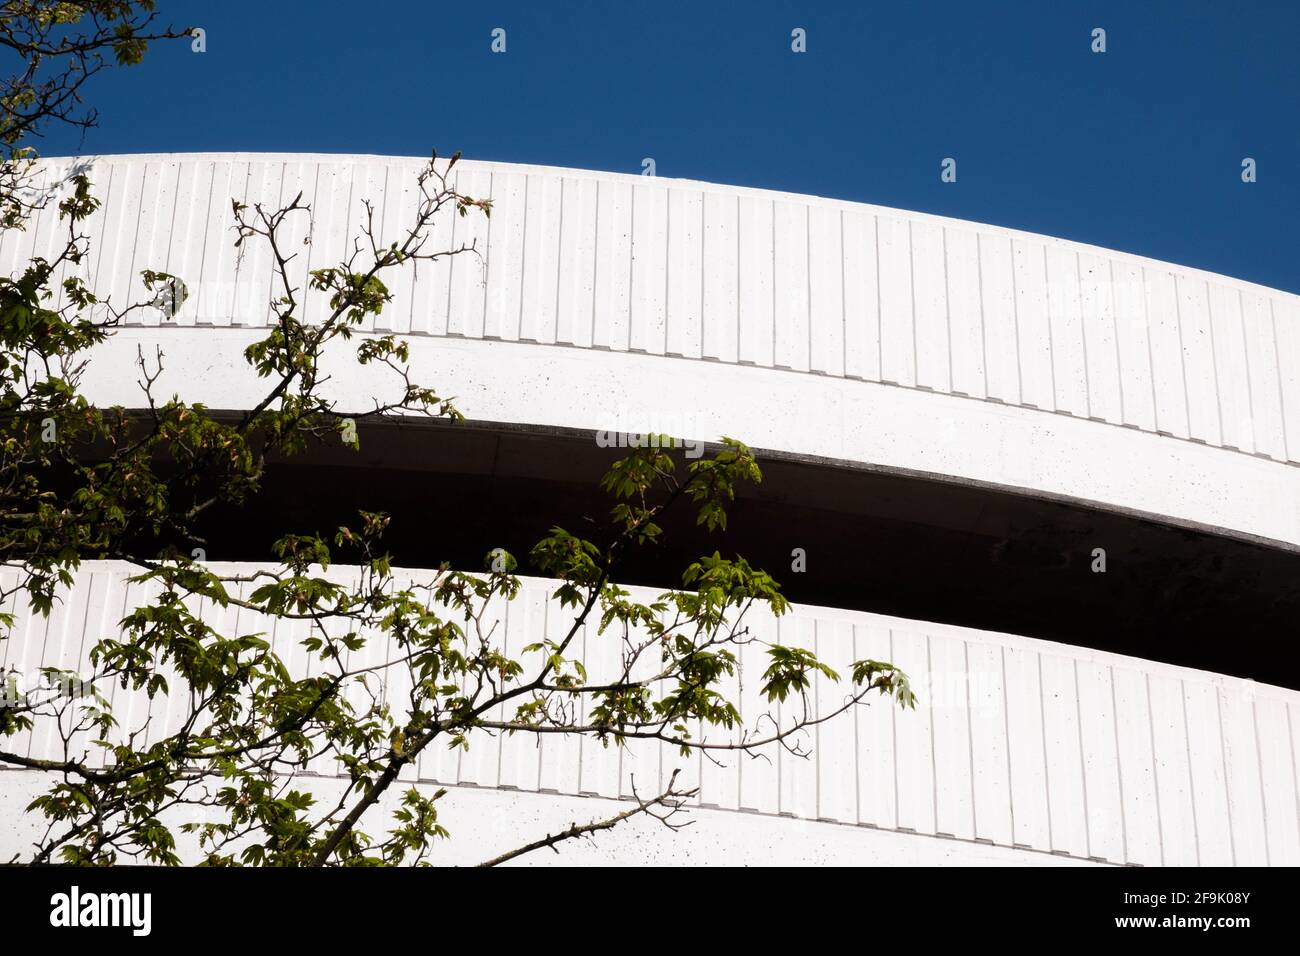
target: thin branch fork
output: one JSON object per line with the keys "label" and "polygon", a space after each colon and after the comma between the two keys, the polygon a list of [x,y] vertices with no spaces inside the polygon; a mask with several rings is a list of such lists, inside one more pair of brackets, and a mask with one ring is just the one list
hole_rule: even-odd
{"label": "thin branch fork", "polygon": [[680,771],[674,769],[667,788],[660,795],[648,800],[642,800],[633,789],[637,805],[623,812],[608,818],[580,825],[575,823],[567,829],[512,850],[479,864],[478,867],[494,867],[539,849],[548,848],[558,854],[557,845],[570,840],[590,836],[595,833],[612,829],[622,822],[643,814],[653,817],[673,831],[681,830],[691,822],[678,823],[672,818],[680,813],[684,801],[698,794],[698,788],[681,791],[675,789],[675,781]]}

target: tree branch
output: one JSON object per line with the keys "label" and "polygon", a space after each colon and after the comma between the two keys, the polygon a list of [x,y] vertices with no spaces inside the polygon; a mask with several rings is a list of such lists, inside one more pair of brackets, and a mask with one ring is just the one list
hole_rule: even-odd
{"label": "tree branch", "polygon": [[[557,844],[610,829],[625,821],[642,814],[652,816],[674,831],[684,828],[689,822],[678,824],[671,819],[679,813],[684,802],[698,793],[698,788],[684,791],[676,790],[674,786],[679,770],[674,770],[667,789],[658,796],[648,800],[637,798],[637,806],[611,817],[581,825],[575,823],[565,830],[543,838],[480,863],[477,867],[494,867],[539,849],[548,847],[558,854]],[[654,811],[661,806],[668,811],[662,815]]]}

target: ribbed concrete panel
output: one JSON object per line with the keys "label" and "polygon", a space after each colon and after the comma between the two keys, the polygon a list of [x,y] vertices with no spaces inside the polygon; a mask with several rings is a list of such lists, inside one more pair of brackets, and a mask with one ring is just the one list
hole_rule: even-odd
{"label": "ribbed concrete panel", "polygon": [[[1013,636],[822,608],[798,607],[779,621],[759,613],[751,624],[759,639],[809,647],[838,669],[863,656],[891,660],[908,670],[921,699],[915,712],[876,702],[809,731],[807,760],[771,746],[767,760],[723,755],[721,764],[642,741],[621,750],[590,740],[473,734],[469,751],[432,746],[406,776],[411,781],[615,798],[646,792],[680,768],[679,782],[700,787],[699,804],[723,810],[785,816],[1033,850],[1073,858],[1146,865],[1277,865],[1300,860],[1293,723],[1300,709],[1300,694],[1247,681]],[[127,566],[110,562],[88,563],[48,621],[20,610],[13,634],[0,648],[3,667],[29,677],[44,665],[86,670],[89,645],[153,592],[127,582]],[[495,642],[510,654],[566,625],[572,615],[551,598],[552,583],[526,578],[517,600],[492,606],[485,619]],[[227,629],[267,632],[295,675],[311,674],[314,666],[299,643],[306,634],[301,622],[268,622],[233,608],[202,607],[204,618]],[[150,741],[180,720],[180,710],[162,696],[152,701],[116,688],[111,691],[124,733],[149,722]],[[743,648],[733,687],[749,726],[769,709],[758,693],[765,657],[758,645]],[[620,666],[616,639],[588,627],[577,646],[592,679]],[[56,756],[56,740],[45,728],[9,739],[5,747],[32,756]],[[825,713],[841,704],[845,688],[820,679],[811,693],[813,713]],[[391,658],[392,648],[371,643],[347,663],[356,668]],[[401,671],[393,670],[384,691],[397,704],[405,691]],[[312,771],[331,776],[338,768],[322,760]],[[353,571],[335,567],[330,577],[345,581]],[[654,592],[632,588],[640,601]],[[8,787],[18,773],[0,779]]]}
{"label": "ribbed concrete panel", "polygon": [[[1086,246],[997,228],[850,203],[673,180],[462,161],[451,174],[457,189],[496,201],[494,218],[442,216],[426,248],[475,243],[480,253],[392,274],[393,299],[377,326],[421,335],[495,338],[711,360],[892,383],[1125,425],[1281,460],[1298,460],[1279,433],[1284,423],[1300,435],[1300,298],[1235,280]],[[54,191],[74,168],[89,170],[104,205],[87,226],[96,243],[93,272],[118,305],[142,296],[140,269],[166,269],[182,275],[192,291],[176,325],[260,325],[272,290],[270,253],[259,242],[234,251],[230,200],[273,208],[301,194],[312,213],[286,225],[285,247],[296,255],[290,270],[309,320],[325,308],[324,297],[305,290],[307,272],[347,256],[370,202],[383,241],[400,240],[415,210],[418,160],[299,155],[212,154],[45,160],[33,184]],[[52,206],[27,232],[0,236],[0,264],[10,271],[57,239]],[[157,326],[160,313],[144,309],[132,321]]]}
{"label": "ribbed concrete panel", "polygon": [[982,301],[978,234],[970,230],[956,228],[945,230],[945,255],[948,327],[950,342],[952,393],[981,398],[987,397],[987,361]]}
{"label": "ribbed concrete panel", "polygon": [[[1049,238],[877,207],[717,185],[466,161],[451,176],[459,190],[495,201],[493,218],[441,216],[425,249],[473,246],[474,252],[389,273],[393,300],[367,329],[411,334],[413,364],[472,414],[489,420],[581,428],[675,428],[690,438],[734,434],[759,447],[1007,485],[1300,544],[1300,298],[1223,277]],[[808,733],[811,760],[769,747],[764,759],[714,762],[652,745],[613,750],[592,741],[483,736],[466,752],[435,747],[404,772],[404,780],[614,799],[646,791],[678,768],[703,805],[723,813],[783,816],[1088,859],[1139,864],[1295,864],[1300,861],[1300,802],[1297,797],[1300,695],[1243,681],[1004,635],[813,607],[778,621],[759,616],[752,627],[764,640],[811,646],[840,669],[852,658],[892,659],[909,670],[922,699],[916,713],[875,704]],[[47,160],[32,180],[51,200],[24,231],[0,232],[0,267],[11,273],[35,256],[55,256],[63,233],[54,210],[74,169],[89,169],[104,207],[83,227],[94,248],[76,270],[119,306],[147,297],[138,273],[147,267],[181,274],[192,294],[175,320],[141,309],[91,363],[87,390],[97,400],[132,403],[135,377],[122,375],[140,345],[163,344],[169,370],[211,407],[242,408],[256,398],[242,376],[241,349],[265,327],[278,288],[264,242],[233,247],[231,200],[272,210],[301,196],[312,212],[289,221],[282,237],[302,315],[314,322],[324,314],[325,296],[306,289],[308,272],[346,259],[367,216],[384,243],[402,242],[417,205],[419,160],[242,154]],[[150,595],[115,565],[89,565],[50,621],[22,614],[0,657],[7,670],[80,666],[91,641]],[[517,601],[494,609],[498,640],[513,654],[566,619],[543,582],[529,581]],[[300,623],[262,623],[234,609],[202,609],[225,629],[267,629],[296,672],[311,673]],[[113,690],[123,723],[156,739],[180,718],[172,705]],[[747,717],[760,714],[761,649],[745,648],[733,687]],[[613,643],[590,629],[579,640],[592,673],[615,663]],[[348,403],[369,406],[368,382],[344,367],[331,380]],[[6,742],[24,754],[49,754],[56,738],[45,728]],[[819,713],[841,701],[843,689],[819,679],[811,700]],[[350,664],[379,663],[390,649],[374,644]],[[395,673],[385,692],[398,701],[403,677]]]}

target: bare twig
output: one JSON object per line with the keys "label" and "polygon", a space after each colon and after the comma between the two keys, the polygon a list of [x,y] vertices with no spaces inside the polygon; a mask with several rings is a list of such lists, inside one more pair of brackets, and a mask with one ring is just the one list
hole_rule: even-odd
{"label": "bare twig", "polygon": [[[675,832],[689,825],[690,821],[679,823],[672,818],[681,812],[684,802],[698,793],[698,788],[680,791],[673,786],[680,770],[674,770],[668,786],[660,795],[645,801],[634,795],[637,805],[623,812],[608,818],[584,824],[573,824],[568,829],[547,836],[478,864],[479,867],[494,867],[539,849],[549,848],[558,854],[557,845],[570,840],[590,836],[598,832],[612,829],[621,823],[642,814],[653,817]],[[664,808],[667,812],[658,812],[658,808]]]}

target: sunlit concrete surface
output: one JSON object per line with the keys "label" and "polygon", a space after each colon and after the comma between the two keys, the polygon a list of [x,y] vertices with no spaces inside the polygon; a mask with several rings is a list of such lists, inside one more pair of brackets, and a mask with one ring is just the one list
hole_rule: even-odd
{"label": "sunlit concrete surface", "polygon": [[[546,848],[520,857],[506,865],[623,866],[1068,866],[1104,865],[1074,858],[944,838],[924,838],[888,830],[695,807],[674,822],[685,827],[674,833],[648,818],[634,818],[594,837],[564,842],[557,853]],[[451,831],[449,839],[434,841],[426,858],[436,865],[472,866],[573,825],[614,816],[630,808],[628,800],[451,786],[439,802],[440,821]],[[0,816],[15,823],[0,849],[5,855],[37,840],[43,830],[35,818],[22,818],[21,811],[40,791],[36,774],[0,771]],[[405,787],[395,791],[362,819],[361,831],[373,834],[385,833]],[[323,802],[340,796],[342,783],[329,778],[305,778],[298,785]],[[186,859],[197,859],[196,840],[178,832],[177,849]],[[202,822],[202,815],[163,815],[171,823]],[[413,785],[428,796],[442,787],[419,781]]]}
{"label": "sunlit concrete surface", "polygon": [[[1293,552],[1300,543],[1300,297],[1232,279],[1057,239],[874,206],[677,180],[464,161],[453,172],[460,191],[494,201],[494,216],[441,219],[428,248],[474,244],[479,252],[388,274],[393,300],[363,333],[395,331],[410,339],[412,371],[478,421],[590,432],[651,430],[704,441],[727,435],[786,456],[928,476],[1118,512]],[[697,827],[677,836],[643,822],[561,859],[625,862],[1300,864],[1296,726],[1300,695],[1270,685],[1025,637],[827,608],[798,607],[790,618],[756,622],[768,637],[813,646],[835,666],[866,655],[895,661],[912,676],[922,701],[915,713],[877,703],[810,735],[811,757],[732,758],[721,767],[655,747],[608,749],[593,741],[479,737],[467,753],[427,751],[407,783],[449,787],[447,861],[468,862],[568,822],[592,819],[663,782],[677,765],[698,793]],[[380,241],[400,240],[414,213],[417,159],[272,154],[197,154],[44,160],[36,183],[54,201],[74,169],[89,172],[104,206],[85,226],[94,251],[77,268],[118,306],[149,298],[138,274],[148,268],[180,275],[191,295],[176,317],[145,309],[93,354],[83,385],[93,402],[142,407],[136,356],[164,353],[156,393],[231,411],[250,408],[265,392],[241,353],[265,331],[273,288],[269,249],[252,241],[235,249],[230,200],[279,208],[301,192],[312,211],[287,223],[293,283],[347,256],[371,201]],[[49,622],[24,615],[0,653],[5,668],[32,675],[40,665],[74,667],[131,605],[122,565],[89,563]],[[536,639],[555,613],[544,582],[532,581],[502,618],[507,652]],[[52,200],[27,230],[0,233],[0,269],[10,273],[59,242]],[[341,355],[327,361],[328,389],[342,410],[369,410],[384,381]],[[19,771],[0,773],[0,808],[25,806],[37,776]],[[756,661],[747,650],[737,689],[747,716],[758,716]],[[307,666],[292,623],[280,622],[275,641],[295,667]],[[583,651],[592,670],[612,646],[588,631]],[[0,835],[4,856],[31,838],[26,821]],[[13,742],[33,755],[50,753],[54,738],[40,734]],[[324,297],[304,290],[302,316],[319,320]],[[123,696],[124,724],[144,720],[145,704]],[[815,705],[830,708],[843,690],[819,684]],[[333,767],[321,764],[313,787],[336,787]]]}
{"label": "sunlit concrete surface", "polygon": [[[474,418],[584,428],[679,432],[693,439],[735,433],[757,447],[914,469],[1081,498],[1298,545],[1300,533],[1300,297],[1229,278],[1043,236],[862,204],[653,177],[463,161],[453,173],[459,190],[494,200],[493,218],[447,216],[434,228],[429,249],[474,242],[482,253],[397,271],[389,281],[394,297],[377,326],[411,335],[415,371],[448,393]],[[73,168],[89,172],[105,205],[87,225],[95,252],[82,267],[118,305],[147,298],[138,274],[144,267],[169,271],[186,280],[192,296],[172,322],[153,309],[104,350],[87,383],[95,398],[139,404],[135,376],[125,373],[139,346],[161,345],[172,361],[158,388],[185,386],[186,395],[215,407],[241,407],[258,388],[239,354],[270,314],[271,258],[263,243],[234,249],[230,199],[277,208],[301,193],[313,211],[290,221],[284,233],[295,283],[305,289],[308,270],[334,264],[351,249],[370,200],[381,240],[397,240],[414,211],[417,159],[288,154],[176,154],[45,161],[40,176],[53,196]],[[0,268],[10,269],[56,242],[52,203],[29,231],[4,233]],[[368,408],[369,384],[345,375],[336,382],[341,399]],[[320,316],[324,296],[304,291],[303,316]]]}
{"label": "sunlit concrete surface", "polygon": [[[842,674],[854,658],[890,659],[908,671],[921,701],[907,712],[880,700],[820,725],[800,739],[806,758],[767,746],[759,756],[725,755],[720,765],[654,742],[636,741],[623,750],[589,739],[499,737],[477,730],[466,752],[431,746],[400,782],[452,788],[445,820],[454,834],[445,858],[463,863],[535,838],[547,829],[617,813],[634,792],[652,797],[678,769],[680,788],[698,788],[699,828],[676,834],[648,821],[577,857],[617,862],[708,860],[735,862],[1044,863],[1052,858],[1138,865],[1300,865],[1294,726],[1300,719],[1300,693],[1259,683],[1032,639],[839,610],[798,606],[784,618],[755,613],[750,625],[759,639],[809,647]],[[49,621],[23,613],[3,651],[3,667],[30,676],[46,665],[89,672],[84,654],[128,609],[151,597],[119,562],[89,562]],[[509,655],[566,625],[571,615],[550,597],[554,583],[527,577],[518,599],[493,605],[485,619]],[[263,620],[236,609],[198,608],[213,626],[269,634],[294,673],[307,674],[304,622]],[[179,703],[110,690],[123,734],[151,719],[146,744],[180,719]],[[752,644],[740,654],[740,672],[728,687],[751,728],[767,713],[790,719],[790,708],[771,710],[757,691],[766,655]],[[606,668],[619,666],[617,637],[583,631],[577,650],[594,682]],[[35,772],[0,772],[0,805],[11,809],[29,797]],[[18,735],[7,745],[36,758],[62,752],[48,726],[43,733]],[[819,677],[811,695],[816,715],[843,702],[846,687]],[[383,639],[348,660],[353,668],[396,657]],[[31,838],[29,822],[0,835],[0,851],[10,854]],[[338,768],[321,759],[310,768],[326,789]],[[384,690],[393,702],[403,699],[399,673]],[[248,572],[250,565],[213,565],[214,570]],[[329,574],[344,582],[355,571],[336,567]],[[427,572],[402,571],[398,580],[417,580]],[[633,587],[635,601],[659,593]]]}

